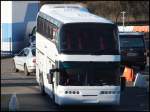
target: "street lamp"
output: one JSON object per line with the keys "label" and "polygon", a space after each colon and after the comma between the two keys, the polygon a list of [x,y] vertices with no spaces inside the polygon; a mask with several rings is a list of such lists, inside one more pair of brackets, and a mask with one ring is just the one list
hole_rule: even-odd
{"label": "street lamp", "polygon": [[123,30],[124,32],[124,28],[125,24],[124,26],[125,18],[125,13],[127,12],[123,11],[121,12],[123,15],[123,19],[122,17],[123,21]]}

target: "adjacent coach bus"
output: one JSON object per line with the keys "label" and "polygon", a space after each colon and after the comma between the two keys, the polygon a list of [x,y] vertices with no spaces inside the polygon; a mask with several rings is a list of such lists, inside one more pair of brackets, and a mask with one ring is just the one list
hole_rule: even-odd
{"label": "adjacent coach bus", "polygon": [[89,104],[112,104],[116,105],[120,104],[120,95],[121,91],[124,87],[125,81],[123,77],[121,77],[120,70],[120,59],[118,37],[118,30],[115,24],[108,20],[90,13],[87,9],[79,5],[75,5],[71,4],[51,5],[47,4],[42,6],[38,14],[37,19],[36,45],[36,79],[40,86],[40,89],[43,94],[46,93],[51,97],[56,104],[61,105]]}

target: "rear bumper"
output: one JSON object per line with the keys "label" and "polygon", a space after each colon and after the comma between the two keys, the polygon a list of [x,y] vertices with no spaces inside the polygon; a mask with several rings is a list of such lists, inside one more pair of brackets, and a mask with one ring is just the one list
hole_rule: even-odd
{"label": "rear bumper", "polygon": [[112,95],[114,96],[110,95],[104,95],[97,97],[93,98],[95,97],[92,98],[88,96],[89,97],[85,97],[81,96],[80,98],[77,98],[73,96],[72,97],[70,96],[64,96],[62,97],[58,96],[58,100],[59,98],[58,103],[60,105],[119,105],[120,103],[120,94],[116,95]]}
{"label": "rear bumper", "polygon": [[28,66],[28,72],[33,73],[35,73],[36,69],[36,67],[34,66]]}
{"label": "rear bumper", "polygon": [[[62,87],[58,86],[59,89],[56,92],[55,98],[55,102],[59,105],[119,105],[120,103],[120,87],[118,86],[102,86],[96,87],[80,86],[75,87],[75,86]],[[79,91],[78,95],[77,92],[77,91]],[[65,92],[68,91],[67,93]]]}

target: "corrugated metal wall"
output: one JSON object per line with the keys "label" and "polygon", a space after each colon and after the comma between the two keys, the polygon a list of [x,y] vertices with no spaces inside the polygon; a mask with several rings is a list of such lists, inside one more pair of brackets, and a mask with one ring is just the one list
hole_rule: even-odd
{"label": "corrugated metal wall", "polygon": [[10,52],[14,54],[15,53],[19,52],[25,46],[28,41],[28,35],[32,30],[32,29],[36,24],[36,16],[39,10],[39,1],[2,1],[1,4],[1,54],[10,53]]}

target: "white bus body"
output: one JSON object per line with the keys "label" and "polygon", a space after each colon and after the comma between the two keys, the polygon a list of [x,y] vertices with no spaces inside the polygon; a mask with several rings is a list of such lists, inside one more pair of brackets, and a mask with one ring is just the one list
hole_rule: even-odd
{"label": "white bus body", "polygon": [[[41,88],[41,92],[46,93],[53,99],[55,103],[61,105],[100,104],[112,104],[116,105],[120,104],[120,90],[121,92],[119,67],[120,59],[118,43],[117,38],[118,40],[118,34],[117,27],[114,28],[113,33],[111,32],[107,37],[111,36],[110,41],[112,36],[112,41],[115,41],[117,43],[107,46],[115,46],[116,51],[107,53],[98,51],[96,51],[97,45],[91,49],[88,48],[88,46],[94,46],[94,44],[90,45],[90,41],[94,43],[94,42],[98,41],[96,36],[91,37],[87,36],[85,40],[83,40],[77,44],[76,38],[80,36],[77,36],[71,40],[67,37],[63,36],[68,34],[65,32],[72,32],[68,35],[77,35],[73,32],[79,32],[85,29],[85,36],[86,32],[90,32],[90,30],[86,31],[86,28],[90,27],[92,31],[99,30],[98,28],[103,28],[103,26],[105,30],[105,25],[112,27],[107,29],[111,31],[114,25],[112,22],[100,17],[90,13],[84,8],[79,5],[68,4],[58,5],[51,5],[47,4],[42,6],[38,14],[37,19],[36,45],[36,78]],[[73,50],[73,47],[77,46],[78,44],[80,49]],[[49,70],[57,70],[52,74]],[[63,80],[67,75],[69,78]],[[106,31],[104,34],[109,34],[106,29]],[[87,40],[86,44],[83,42]],[[96,25],[98,27],[94,29]],[[92,39],[89,41],[90,37]],[[72,80],[72,82],[68,81]],[[68,47],[61,47],[66,46]],[[71,42],[71,44],[68,43]],[[110,73],[107,72],[110,71]]]}

